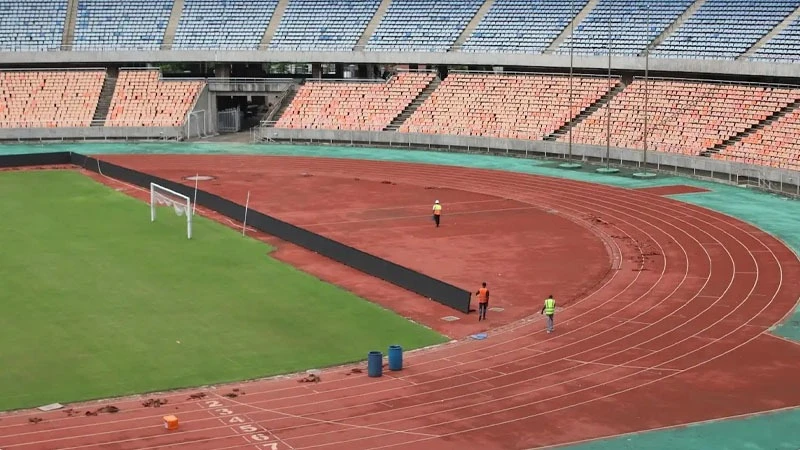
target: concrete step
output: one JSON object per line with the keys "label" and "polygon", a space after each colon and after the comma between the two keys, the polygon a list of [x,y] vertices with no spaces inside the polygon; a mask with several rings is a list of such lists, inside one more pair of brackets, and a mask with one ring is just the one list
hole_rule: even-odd
{"label": "concrete step", "polygon": [[456,40],[450,50],[451,51],[459,51],[463,45],[470,37],[475,29],[480,23],[487,13],[495,3],[495,0],[486,0]]}

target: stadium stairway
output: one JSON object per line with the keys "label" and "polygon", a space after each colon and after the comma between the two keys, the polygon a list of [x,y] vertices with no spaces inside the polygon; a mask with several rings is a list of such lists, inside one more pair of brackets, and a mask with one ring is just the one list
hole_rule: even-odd
{"label": "stadium stairway", "polygon": [[[268,47],[281,21],[288,6],[289,0],[279,0],[271,17],[260,43],[260,48],[264,49]],[[276,116],[275,120],[277,120]]]}
{"label": "stadium stairway", "polygon": [[589,0],[583,8],[583,9],[578,12],[571,22],[567,24],[560,34],[556,37],[544,51],[545,54],[553,54],[570,35],[573,25],[576,29],[599,3],[599,0]]}
{"label": "stadium stairway", "polygon": [[62,38],[62,48],[66,49],[70,48],[73,43],[77,13],[77,8],[78,0],[68,0],[67,7],[67,11]]}
{"label": "stadium stairway", "polygon": [[495,0],[485,0],[484,4],[482,5],[454,43],[450,50],[451,51],[456,51],[460,50],[462,46],[472,34],[475,29],[480,23],[489,10],[494,4]]}
{"label": "stadium stairway", "polygon": [[572,127],[576,126],[588,117],[607,104],[615,96],[621,92],[627,87],[627,82],[620,80],[619,84],[602,96],[590,106],[581,112],[571,120],[560,127],[560,128],[544,138],[545,141],[555,141],[559,138],[567,134]]}
{"label": "stadium stairway", "polygon": [[279,103],[274,110],[269,112],[264,118],[261,123],[261,126],[268,127],[274,127],[277,122],[292,102],[298,92],[299,86],[293,83],[287,90],[284,96],[279,101]]}
{"label": "stadium stairway", "polygon": [[117,78],[117,74],[108,73],[104,81],[93,117],[91,126],[104,126],[108,115],[114,92],[116,88]]}
{"label": "stadium stairway", "polygon": [[740,60],[747,58],[757,51],[774,37],[779,34],[788,26],[794,22],[800,15],[800,6],[795,11],[784,19],[784,20],[758,41],[749,49],[735,59]]}
{"label": "stadium stairway", "polygon": [[430,96],[438,87],[442,80],[437,76],[424,88],[416,98],[409,103],[406,107],[383,131],[397,131],[400,127]]}
{"label": "stadium stairway", "polygon": [[173,6],[167,26],[164,35],[162,42],[162,48],[168,49],[172,47],[174,41],[174,37],[179,24],[184,7],[184,0],[174,0]]}
{"label": "stadium stairway", "polygon": [[780,109],[758,123],[753,125],[723,141],[723,142],[701,153],[701,156],[710,157],[714,154],[719,153],[722,149],[742,140],[747,136],[765,127],[800,107],[800,99],[797,99],[792,103]]}
{"label": "stadium stairway", "polygon": [[689,6],[683,14],[682,14],[655,39],[650,43],[649,47],[645,48],[639,56],[644,56],[648,49],[651,51],[659,45],[665,40],[687,20],[694,15],[696,11],[706,3],[706,0],[697,0]]}
{"label": "stadium stairway", "polygon": [[366,46],[374,32],[380,24],[385,14],[391,3],[391,0],[382,0],[373,17],[368,24],[358,41],[354,50],[358,50],[362,49]]}

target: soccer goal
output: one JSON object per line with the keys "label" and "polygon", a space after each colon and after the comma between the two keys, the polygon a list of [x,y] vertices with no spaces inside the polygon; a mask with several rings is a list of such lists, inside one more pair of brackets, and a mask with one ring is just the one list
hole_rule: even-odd
{"label": "soccer goal", "polygon": [[191,240],[192,234],[192,216],[191,201],[189,197],[154,183],[150,183],[150,200],[151,222],[156,221],[156,206],[163,206],[171,207],[178,216],[185,216],[187,223],[187,238]]}

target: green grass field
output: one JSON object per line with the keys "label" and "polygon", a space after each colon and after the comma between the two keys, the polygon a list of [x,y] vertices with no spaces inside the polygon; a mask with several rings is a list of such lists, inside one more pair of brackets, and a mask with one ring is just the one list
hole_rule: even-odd
{"label": "green grass field", "polygon": [[268,257],[270,247],[215,222],[196,217],[192,241],[185,238],[185,220],[169,209],[160,209],[156,223],[149,223],[149,206],[71,171],[0,172],[0,273],[4,274],[0,291],[0,410],[12,409],[248,379],[366,359],[367,352],[400,343],[407,350],[446,341],[444,337],[365,300]]}

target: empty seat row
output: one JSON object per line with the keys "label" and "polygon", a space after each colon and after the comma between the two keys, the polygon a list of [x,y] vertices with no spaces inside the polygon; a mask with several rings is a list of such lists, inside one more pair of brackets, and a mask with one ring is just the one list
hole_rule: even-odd
{"label": "empty seat row", "polygon": [[78,0],[73,46],[74,50],[98,51],[114,49],[119,50],[155,50],[160,48],[172,12],[173,0],[127,0],[123,1],[113,0]]}
{"label": "empty seat row", "polygon": [[161,80],[158,68],[148,70],[124,70],[120,72],[111,102],[108,116],[106,120],[106,126],[117,126],[136,127],[145,126],[168,127],[180,126],[184,124],[205,83],[203,81]]}
{"label": "empty seat row", "polygon": [[52,71],[0,71],[0,128],[42,128],[65,127],[85,127],[90,125],[94,114],[105,78],[105,70],[56,70]]}
{"label": "empty seat row", "polygon": [[342,81],[309,81],[302,86],[289,106],[275,125],[282,128],[302,128],[381,131],[386,128],[435,78],[435,74],[427,72],[401,72],[385,82],[359,81],[354,82]]}
{"label": "empty seat row", "polygon": [[173,48],[177,49],[234,50],[253,50],[258,48],[277,5],[277,0],[184,0],[183,8],[173,40]]}

